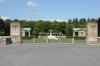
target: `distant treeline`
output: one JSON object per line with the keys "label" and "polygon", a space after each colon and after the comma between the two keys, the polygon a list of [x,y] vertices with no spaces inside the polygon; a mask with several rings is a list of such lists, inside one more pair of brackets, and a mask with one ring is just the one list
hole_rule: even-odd
{"label": "distant treeline", "polygon": [[86,28],[86,23],[90,21],[95,21],[98,19],[92,18],[87,18],[89,19],[83,18],[80,19],[76,18],[74,19],[70,19],[66,22],[67,21],[45,21],[41,20],[35,21],[19,20],[18,19],[12,20],[8,19],[4,21],[1,19],[0,20],[0,36],[2,36],[6,35],[6,36],[10,35],[10,23],[13,22],[20,22],[22,26],[22,28],[32,28],[31,34],[34,36],[39,36],[37,35],[41,32],[48,33],[52,30],[52,32],[59,33],[60,32],[67,36],[72,36],[73,30],[73,28]]}

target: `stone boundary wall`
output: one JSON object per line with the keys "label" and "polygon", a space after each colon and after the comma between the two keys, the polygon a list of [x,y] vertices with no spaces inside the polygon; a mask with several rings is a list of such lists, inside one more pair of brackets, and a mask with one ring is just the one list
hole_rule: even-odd
{"label": "stone boundary wall", "polygon": [[11,41],[11,37],[9,36],[0,36],[0,44],[11,44],[12,42]]}
{"label": "stone boundary wall", "polygon": [[99,44],[100,42],[100,37],[97,38],[98,42]]}

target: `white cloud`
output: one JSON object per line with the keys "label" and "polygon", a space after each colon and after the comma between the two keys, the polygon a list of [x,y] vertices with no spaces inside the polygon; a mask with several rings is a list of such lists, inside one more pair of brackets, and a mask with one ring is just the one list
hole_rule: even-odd
{"label": "white cloud", "polygon": [[28,7],[37,7],[39,5],[31,1],[28,1],[27,4]]}
{"label": "white cloud", "polygon": [[1,16],[0,18],[4,20],[9,19],[9,17]]}
{"label": "white cloud", "polygon": [[49,18],[47,19],[41,19],[39,20],[50,21],[60,21],[58,22],[62,21],[61,22],[63,21],[67,22],[67,20],[61,19],[55,19]]}

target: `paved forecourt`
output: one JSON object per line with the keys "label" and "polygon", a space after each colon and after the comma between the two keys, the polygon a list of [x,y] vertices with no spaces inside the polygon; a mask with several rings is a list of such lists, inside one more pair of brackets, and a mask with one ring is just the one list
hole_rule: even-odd
{"label": "paved forecourt", "polygon": [[100,45],[0,45],[0,66],[100,66]]}

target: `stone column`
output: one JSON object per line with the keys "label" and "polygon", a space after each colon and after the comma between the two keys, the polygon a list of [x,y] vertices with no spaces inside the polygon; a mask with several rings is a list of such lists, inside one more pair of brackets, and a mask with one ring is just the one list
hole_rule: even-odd
{"label": "stone column", "polygon": [[30,36],[30,30],[29,32],[29,38]]}
{"label": "stone column", "polygon": [[22,42],[21,33],[21,26],[20,22],[12,22],[10,25],[10,32],[11,40],[13,44],[17,44]]}
{"label": "stone column", "polygon": [[72,40],[72,44],[76,43],[75,42],[74,40],[75,40],[73,36]]}
{"label": "stone column", "polygon": [[97,43],[98,31],[98,26],[97,22],[88,22],[86,28],[87,26],[87,33],[86,42],[89,43]]}
{"label": "stone column", "polygon": [[36,38],[34,36],[34,43],[36,43]]}
{"label": "stone column", "polygon": [[49,43],[49,40],[47,36],[46,41],[46,43]]}
{"label": "stone column", "polygon": [[73,37],[75,37],[75,31],[73,31]]}
{"label": "stone column", "polygon": [[23,30],[22,33],[22,37],[25,37],[25,30]]}

